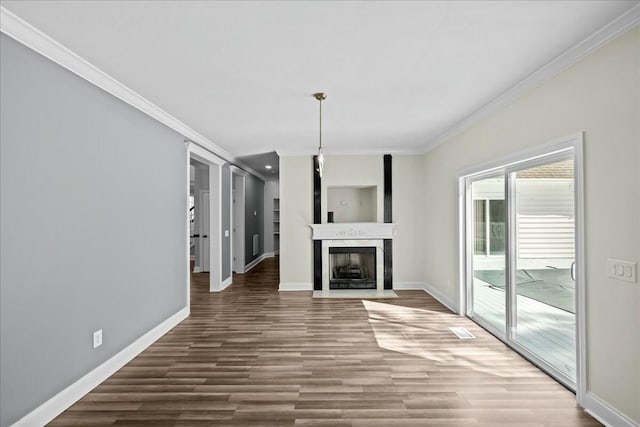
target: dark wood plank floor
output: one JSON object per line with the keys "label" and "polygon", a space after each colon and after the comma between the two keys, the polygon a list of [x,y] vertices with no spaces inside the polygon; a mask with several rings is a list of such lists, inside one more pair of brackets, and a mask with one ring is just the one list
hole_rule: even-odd
{"label": "dark wood plank floor", "polygon": [[[222,293],[209,294],[207,274],[194,275],[192,281],[192,315],[52,422],[56,426],[136,425],[157,426],[249,426],[331,425],[336,426],[571,426],[599,424],[577,407],[572,394],[469,320],[452,314],[435,300],[422,291],[397,291],[401,298],[382,300],[360,300],[312,299],[310,292],[277,293],[278,269],[277,258],[263,262],[248,274],[234,276],[234,284]],[[460,341],[447,330],[447,326],[466,326],[477,336],[476,340]]]}

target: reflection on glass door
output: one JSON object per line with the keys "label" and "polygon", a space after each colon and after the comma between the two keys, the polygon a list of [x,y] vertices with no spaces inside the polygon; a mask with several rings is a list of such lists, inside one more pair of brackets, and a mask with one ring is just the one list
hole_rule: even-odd
{"label": "reflection on glass door", "polygon": [[506,238],[505,220],[506,214],[504,193],[505,189],[504,175],[475,180],[471,184],[472,205],[471,222],[473,241],[473,252],[472,267],[473,271],[472,298],[473,316],[482,318],[500,333],[505,334],[506,295],[505,290],[506,281],[505,270],[505,248]]}
{"label": "reflection on glass door", "polygon": [[508,165],[503,168],[465,177],[466,199],[466,269],[467,315],[544,369],[567,386],[574,387],[577,379],[576,350],[575,204],[574,153],[572,148],[545,156]]}
{"label": "reflection on glass door", "polygon": [[511,176],[514,181],[513,190],[515,194],[515,238],[517,253],[515,258],[516,268],[513,337],[516,342],[574,382],[576,378],[575,305],[575,278],[573,271],[575,264],[574,168],[573,160],[569,159],[515,171]]}

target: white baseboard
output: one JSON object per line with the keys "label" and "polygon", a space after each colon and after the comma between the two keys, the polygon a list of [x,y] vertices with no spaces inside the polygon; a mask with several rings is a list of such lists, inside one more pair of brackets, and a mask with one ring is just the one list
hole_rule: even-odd
{"label": "white baseboard", "polygon": [[12,427],[25,427],[45,425],[51,421],[125,365],[135,357],[187,317],[189,313],[189,308],[185,307],[159,324],[109,359],[57,394],[13,424]]}
{"label": "white baseboard", "polygon": [[424,290],[433,297],[448,308],[454,313],[459,314],[458,309],[458,305],[452,301],[449,297],[445,295],[440,291],[432,285],[428,284],[429,283],[424,283]]}
{"label": "white baseboard", "polygon": [[224,280],[221,284],[220,291],[224,290],[232,284],[232,274],[231,276]]}
{"label": "white baseboard", "polygon": [[454,304],[448,297],[443,294],[433,286],[423,282],[393,282],[393,290],[422,290],[428,293],[442,304],[448,308],[455,313],[458,313],[457,304]]}
{"label": "white baseboard", "polygon": [[274,252],[269,252],[271,253],[265,253],[249,263],[245,265],[244,272],[245,273],[249,272],[252,269],[265,259],[274,257]]}
{"label": "white baseboard", "polygon": [[424,290],[425,288],[424,283],[422,282],[393,282],[393,290]]}
{"label": "white baseboard", "polygon": [[283,283],[281,282],[279,285],[279,291],[313,291],[313,284],[309,282],[297,283],[293,282]]}
{"label": "white baseboard", "polygon": [[601,399],[594,395],[590,392],[586,392],[583,398],[583,406],[586,412],[588,413],[600,422],[609,427],[638,427],[639,424],[635,422],[609,405]]}
{"label": "white baseboard", "polygon": [[194,266],[193,271],[193,273],[201,273],[202,271],[201,267],[199,266]]}

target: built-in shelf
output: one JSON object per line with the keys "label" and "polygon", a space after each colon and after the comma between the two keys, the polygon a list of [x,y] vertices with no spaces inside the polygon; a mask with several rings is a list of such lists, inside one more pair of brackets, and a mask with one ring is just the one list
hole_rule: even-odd
{"label": "built-in shelf", "polygon": [[279,198],[274,198],[273,201],[273,242],[274,254],[279,254],[279,224],[280,226],[279,215],[280,210],[279,207],[280,202]]}

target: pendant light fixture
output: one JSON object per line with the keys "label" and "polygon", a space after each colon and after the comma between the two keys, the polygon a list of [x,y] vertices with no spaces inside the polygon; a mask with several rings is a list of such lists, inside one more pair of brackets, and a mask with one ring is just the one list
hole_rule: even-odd
{"label": "pendant light fixture", "polygon": [[319,144],[317,157],[318,159],[318,170],[320,178],[322,178],[324,163],[324,158],[322,148],[322,101],[326,99],[327,95],[324,93],[316,93],[313,95],[319,102]]}

